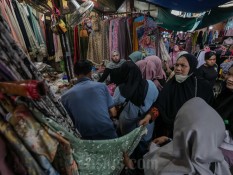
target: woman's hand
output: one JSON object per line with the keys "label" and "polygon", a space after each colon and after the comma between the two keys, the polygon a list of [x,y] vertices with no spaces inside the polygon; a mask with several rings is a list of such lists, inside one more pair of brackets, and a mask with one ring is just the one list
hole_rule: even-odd
{"label": "woman's hand", "polygon": [[153,140],[154,143],[160,145],[168,141],[169,139],[169,138],[165,136],[160,136],[162,137],[159,137]]}
{"label": "woman's hand", "polygon": [[149,123],[151,119],[151,115],[149,114],[147,114],[143,119],[139,121],[139,126],[146,126],[148,123],[149,125]]}
{"label": "woman's hand", "polygon": [[132,160],[131,160],[129,156],[125,151],[123,154],[124,159],[123,162],[126,167],[130,169],[134,169],[134,164]]}

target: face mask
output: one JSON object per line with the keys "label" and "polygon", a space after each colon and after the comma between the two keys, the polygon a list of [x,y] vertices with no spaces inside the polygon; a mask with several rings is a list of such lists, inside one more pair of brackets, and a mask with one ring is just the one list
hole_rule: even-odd
{"label": "face mask", "polygon": [[189,76],[190,75],[175,75],[175,78],[178,83],[181,83],[185,81]]}

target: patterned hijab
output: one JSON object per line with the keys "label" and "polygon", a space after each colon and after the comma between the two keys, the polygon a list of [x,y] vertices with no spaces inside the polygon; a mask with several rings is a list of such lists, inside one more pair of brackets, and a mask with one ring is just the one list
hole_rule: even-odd
{"label": "patterned hijab", "polygon": [[[206,103],[203,99],[198,97],[191,99],[184,104],[177,114],[174,127],[174,136],[173,141],[166,145],[153,152],[149,153],[143,157],[146,163],[145,172],[146,175],[185,175],[183,174],[191,175],[195,174],[206,175],[230,175],[229,167],[225,161],[222,153],[219,147],[223,141],[225,134],[225,127],[223,121],[217,112]],[[214,163],[215,167],[215,172],[213,173],[210,169],[210,163]]]}

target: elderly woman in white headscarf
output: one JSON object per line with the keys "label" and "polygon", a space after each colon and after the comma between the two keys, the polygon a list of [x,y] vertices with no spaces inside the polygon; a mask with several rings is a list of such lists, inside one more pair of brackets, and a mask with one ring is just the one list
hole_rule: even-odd
{"label": "elderly woman in white headscarf", "polygon": [[223,141],[225,136],[225,126],[223,121],[219,114],[202,99],[198,97],[191,99],[184,104],[177,114],[175,121],[174,128],[174,134],[173,141],[162,147],[152,152],[150,152],[144,156],[144,161],[145,175],[185,175],[183,174],[192,175],[229,175],[231,174],[228,166],[224,159],[224,156],[219,148]]}

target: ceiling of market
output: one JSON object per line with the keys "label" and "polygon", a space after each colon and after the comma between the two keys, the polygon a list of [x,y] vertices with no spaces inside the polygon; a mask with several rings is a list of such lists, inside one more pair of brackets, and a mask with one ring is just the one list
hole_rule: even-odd
{"label": "ceiling of market", "polygon": [[211,9],[219,6],[231,1],[232,0],[140,0],[142,1],[150,3],[163,7],[170,9],[175,10],[186,12],[190,12],[194,13],[206,11],[211,10]]}

